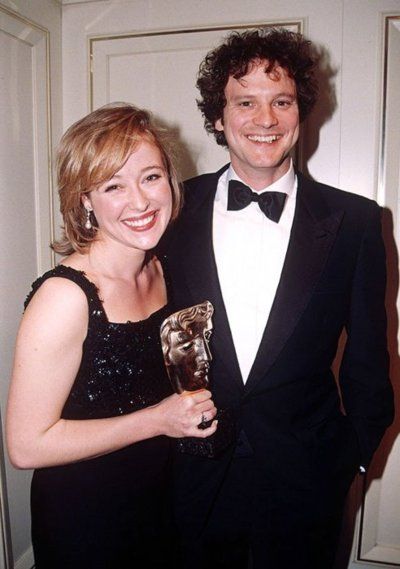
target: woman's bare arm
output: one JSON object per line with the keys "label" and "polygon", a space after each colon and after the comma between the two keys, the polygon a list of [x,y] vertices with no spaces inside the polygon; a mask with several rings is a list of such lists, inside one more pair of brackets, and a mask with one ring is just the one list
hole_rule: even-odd
{"label": "woman's bare arm", "polygon": [[207,437],[215,431],[217,422],[203,432],[196,427],[205,412],[210,420],[216,413],[209,391],[195,393],[189,397],[173,395],[154,406],[127,415],[104,419],[82,420],[61,420],[61,413],[78,371],[82,355],[82,345],[86,335],[88,322],[87,300],[81,289],[67,279],[53,278],[44,282],[32,299],[23,317],[17,339],[14,364],[9,396],[6,424],[7,443],[11,461],[17,468],[36,468],[68,463],[90,458],[111,452],[133,443],[162,434],[175,437],[186,436]]}

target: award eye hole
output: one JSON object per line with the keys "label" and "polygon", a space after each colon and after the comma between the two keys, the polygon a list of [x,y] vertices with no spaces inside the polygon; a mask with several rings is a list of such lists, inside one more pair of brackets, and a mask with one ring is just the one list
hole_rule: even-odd
{"label": "award eye hole", "polygon": [[208,341],[209,341],[212,335],[212,331],[206,331],[204,335],[205,339]]}
{"label": "award eye hole", "polygon": [[188,342],[184,344],[181,347],[182,350],[186,352],[190,350],[192,348],[193,344],[193,342]]}

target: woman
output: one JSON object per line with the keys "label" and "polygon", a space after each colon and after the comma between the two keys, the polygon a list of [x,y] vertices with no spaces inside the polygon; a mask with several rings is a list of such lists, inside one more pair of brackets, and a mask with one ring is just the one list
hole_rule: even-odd
{"label": "woman", "polygon": [[57,164],[61,209],[64,221],[64,236],[54,247],[55,251],[67,255],[60,265],[37,280],[33,285],[19,331],[7,415],[7,438],[11,461],[18,468],[34,468],[31,495],[33,545],[37,569],[84,568],[109,569],[166,567],[166,529],[162,522],[165,503],[169,449],[168,437],[196,436],[207,437],[216,430],[216,421],[206,430],[197,429],[201,421],[213,419],[216,412],[208,390],[185,396],[173,394],[165,372],[159,338],[160,324],[170,312],[162,266],[152,252],[169,223],[179,212],[180,196],[175,172],[161,133],[151,122],[148,113],[126,104],[103,107],[74,124],[65,134],[60,145]]}

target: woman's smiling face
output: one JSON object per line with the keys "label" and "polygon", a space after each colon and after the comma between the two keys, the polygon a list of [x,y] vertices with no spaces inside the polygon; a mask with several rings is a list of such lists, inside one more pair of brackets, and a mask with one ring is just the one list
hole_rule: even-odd
{"label": "woman's smiling face", "polygon": [[82,198],[83,203],[86,208],[92,208],[98,225],[98,237],[102,242],[110,240],[144,252],[155,247],[165,230],[170,220],[172,207],[172,194],[168,175],[159,149],[144,138],[138,145],[120,170],[115,173],[113,177]]}

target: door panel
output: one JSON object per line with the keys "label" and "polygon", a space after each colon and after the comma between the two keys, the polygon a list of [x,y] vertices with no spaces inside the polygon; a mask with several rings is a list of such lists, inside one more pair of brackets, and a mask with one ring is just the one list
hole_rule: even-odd
{"label": "door panel", "polygon": [[[92,63],[91,86],[90,98],[92,109],[114,101],[125,101],[151,110],[160,124],[164,124],[175,132],[179,145],[179,169],[183,180],[202,172],[216,170],[229,160],[226,150],[216,144],[213,136],[206,133],[203,127],[203,120],[196,104],[197,91],[194,80],[197,73],[199,63],[210,49],[220,41],[223,36],[237,27],[197,30],[184,30],[169,32],[132,34],[122,37],[90,38],[90,59]],[[288,22],[285,27],[294,31],[301,31],[303,22]]]}

